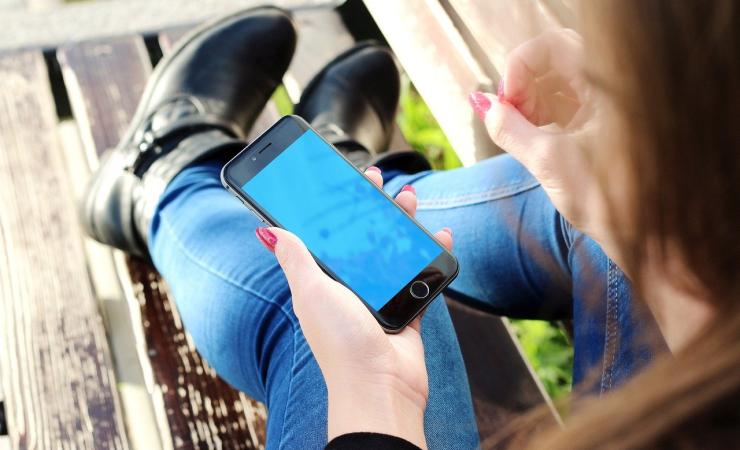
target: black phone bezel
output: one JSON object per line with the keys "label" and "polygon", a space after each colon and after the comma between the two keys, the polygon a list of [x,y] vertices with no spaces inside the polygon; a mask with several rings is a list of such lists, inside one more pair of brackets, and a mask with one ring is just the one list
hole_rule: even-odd
{"label": "black phone bezel", "polygon": [[[289,115],[282,118],[264,132],[222,167],[221,176],[222,184],[264,222],[272,226],[281,227],[278,222],[241,188],[248,181],[258,173],[307,130],[312,130],[349,165],[365,178],[364,174],[359,170],[339,151],[300,117]],[[418,274],[378,311],[373,308],[358,295],[385,330],[391,333],[398,333],[420,313],[452,282],[459,272],[459,266],[455,257],[448,251],[420,224],[395,203],[391,197],[369,180],[366,180],[385,196],[395,207],[399,209],[440,247],[441,253],[433,262]],[[423,281],[429,286],[429,294],[424,299],[417,299],[410,294],[411,285],[417,281]],[[335,280],[354,290],[333,273],[320,259],[313,256],[320,267]]]}

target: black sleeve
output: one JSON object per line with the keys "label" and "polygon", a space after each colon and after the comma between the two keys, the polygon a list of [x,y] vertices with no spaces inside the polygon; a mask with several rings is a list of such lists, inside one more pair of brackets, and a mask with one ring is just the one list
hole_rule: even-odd
{"label": "black sleeve", "polygon": [[339,436],[333,439],[325,448],[325,450],[365,450],[369,449],[378,450],[421,450],[417,446],[403,439],[394,436],[376,433],[361,432],[350,433]]}

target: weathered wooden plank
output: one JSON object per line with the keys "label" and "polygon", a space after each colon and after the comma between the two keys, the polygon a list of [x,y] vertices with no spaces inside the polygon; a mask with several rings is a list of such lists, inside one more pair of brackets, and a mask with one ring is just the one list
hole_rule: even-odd
{"label": "weathered wooden plank", "polygon": [[536,36],[546,29],[563,26],[572,20],[568,14],[569,9],[559,0],[536,0],[520,1],[492,0],[488,1],[466,0],[439,0],[448,13],[475,57],[490,78],[497,81],[505,63],[506,55],[519,44]]}
{"label": "weathered wooden plank", "polygon": [[[97,298],[113,359],[118,391],[129,444],[131,450],[163,450],[152,401],[140,362],[139,354],[143,353],[137,349],[131,310],[119,278],[113,254],[109,248],[88,238],[84,238],[85,247],[91,284]],[[57,129],[71,182],[70,188],[77,199],[81,197],[89,180],[91,173],[79,133],[79,129],[75,121],[66,118],[58,124]]]}
{"label": "weathered wooden plank", "polygon": [[[71,105],[79,124],[80,136],[86,150],[90,167],[96,167],[99,156],[110,146],[114,146],[128,124],[126,118],[133,115],[146,82],[146,77],[142,75],[151,72],[151,66],[143,39],[119,38],[100,42],[90,42],[62,48],[57,53]],[[97,61],[97,64],[89,64],[88,61]]]}
{"label": "weathered wooden plank", "polygon": [[[141,358],[152,383],[151,390],[160,396],[158,412],[165,445],[177,448],[206,448],[218,446],[229,448],[258,448],[262,444],[265,415],[263,407],[245,397],[222,381],[205,363],[195,349],[184,331],[172,299],[168,294],[163,281],[150,264],[128,257],[126,263],[128,274],[121,274],[132,287],[130,300],[139,310],[139,333],[144,354]],[[82,128],[93,122],[93,116],[110,128],[103,132],[83,131],[91,136],[88,154],[97,155],[116,144],[134,109],[117,106],[115,96],[107,95],[108,92],[126,92],[137,104],[150,69],[145,55],[135,50],[143,45],[140,37],[118,39],[112,52],[97,53],[73,47],[60,50],[59,56],[66,82],[68,78],[77,82],[77,89],[69,93],[75,117]],[[113,64],[119,57],[124,59],[122,63],[139,69],[115,73],[95,67],[102,64]],[[144,61],[131,61],[134,56]],[[73,94],[83,97],[73,100]],[[78,73],[89,74],[82,78]],[[69,53],[73,53],[76,57],[70,58]],[[99,44],[82,44],[88,46],[94,46]]]}
{"label": "weathered wooden plank", "polygon": [[467,95],[477,90],[493,90],[492,83],[475,60],[445,11],[436,0],[407,0],[403,1],[365,0],[365,5],[394,51],[411,80],[428,105],[464,165],[470,165],[478,160],[500,152],[490,139],[468,104]]}
{"label": "weathered wooden plank", "polygon": [[266,411],[262,405],[240,393],[222,381],[200,356],[184,329],[172,299],[163,280],[149,265],[133,259],[128,259],[128,266],[136,298],[142,305],[142,318],[147,349],[157,390],[161,393],[174,448],[209,448],[218,447],[240,449],[253,449],[264,448],[265,436]]}
{"label": "weathered wooden plank", "polygon": [[60,0],[27,0],[27,7],[29,11],[36,13],[53,9],[62,5],[64,1]]}
{"label": "weathered wooden plank", "polygon": [[[7,436],[7,427],[5,411],[5,404],[4,402],[5,398],[3,390],[2,373],[2,367],[0,367],[0,442],[6,442],[9,449],[9,439]],[[0,348],[4,348],[2,340],[0,342]],[[0,450],[5,450],[2,448],[2,444],[0,444]]]}
{"label": "weathered wooden plank", "polygon": [[[0,436],[7,436],[7,426],[5,414],[5,406],[4,402],[5,398],[3,390],[2,375],[1,366],[0,369]],[[2,346],[2,342],[0,342],[0,348],[5,348]]]}
{"label": "weathered wooden plank", "polygon": [[[116,118],[131,115],[137,106],[137,98],[130,98],[128,89],[137,93],[143,90],[145,79],[137,79],[135,73],[148,73],[151,69],[146,49],[140,39],[119,38],[100,42],[91,42],[71,47],[62,47],[57,54],[75,120],[60,128],[70,173],[75,174],[73,186],[78,196],[82,194],[92,169],[97,166],[99,157],[105,149],[95,147],[98,142],[112,142],[124,131],[126,124]],[[89,270],[104,317],[111,347],[116,361],[115,371],[119,380],[119,392],[124,410],[124,421],[129,431],[129,443],[133,449],[162,449],[162,424],[156,420],[155,407],[147,385],[140,354],[146,353],[136,346],[136,327],[141,327],[131,313],[131,306],[122,287],[116,264],[111,250],[89,239],[85,239]],[[105,107],[107,114],[86,114]],[[89,58],[98,61],[99,65],[84,65]],[[91,89],[97,89],[98,97],[86,96]],[[103,83],[110,79],[117,79],[118,83]],[[130,80],[130,88],[121,89]],[[106,99],[100,104],[94,104],[101,98]]]}
{"label": "weathered wooden plank", "polygon": [[[328,8],[339,5],[345,0],[272,0],[268,2],[261,0],[205,0],[172,2],[165,0],[133,0],[106,2],[96,1],[65,1],[65,6],[39,11],[30,11],[26,8],[16,8],[15,4],[33,0],[0,0],[0,52],[34,48],[50,48],[82,42],[136,34],[145,35],[176,26],[196,23],[236,11],[270,3],[287,9],[300,8]],[[9,3],[8,8],[4,7],[4,3]]]}
{"label": "weathered wooden plank", "polygon": [[25,0],[0,0],[0,10],[5,12],[23,9],[26,7]]}
{"label": "weathered wooden plank", "polygon": [[0,333],[4,347],[0,355],[10,437],[13,448],[127,448],[105,334],[85,268],[85,258],[78,227],[75,204],[68,189],[69,183],[54,128],[56,121],[45,63],[40,52],[29,52],[5,56],[0,61],[0,177],[5,183],[0,195],[0,254],[2,258],[0,280]]}

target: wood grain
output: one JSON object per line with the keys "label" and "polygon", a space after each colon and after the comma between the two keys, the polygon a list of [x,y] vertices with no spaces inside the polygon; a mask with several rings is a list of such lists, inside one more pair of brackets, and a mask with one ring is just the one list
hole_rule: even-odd
{"label": "wood grain", "polygon": [[[3,390],[2,373],[2,367],[0,367],[0,436],[7,436],[7,424],[5,414],[5,406],[4,402],[5,398]],[[2,342],[0,340],[0,345]]]}
{"label": "wood grain", "polygon": [[264,406],[240,393],[220,379],[213,369],[201,358],[183,327],[174,302],[163,280],[149,265],[137,259],[128,258],[128,266],[136,298],[140,302],[147,354],[150,360],[157,388],[162,397],[174,449],[199,448],[264,449],[265,437],[266,411]]}
{"label": "wood grain", "polygon": [[85,267],[86,263],[77,221],[75,204],[69,192],[69,182],[54,128],[56,120],[46,67],[40,51],[9,55],[0,59],[0,179],[4,180],[0,194],[0,268],[0,334],[3,346],[0,356],[10,438],[12,448],[29,448],[122,449],[127,447],[105,333]]}
{"label": "wood grain", "polygon": [[546,29],[560,27],[572,21],[568,8],[559,0],[536,0],[518,1],[496,0],[483,1],[471,0],[439,0],[447,12],[476,59],[489,77],[497,82],[504,67],[507,54],[518,45],[538,35]]}
{"label": "wood grain", "polygon": [[[263,406],[239,393],[220,379],[198,354],[183,328],[174,303],[163,280],[150,264],[134,258],[126,258],[127,274],[123,274],[132,285],[130,301],[139,309],[139,326],[143,341],[141,358],[151,375],[153,393],[160,398],[158,412],[162,427],[163,441],[175,448],[219,448],[250,449],[261,448],[264,444],[264,429],[266,414]],[[88,155],[97,155],[116,145],[134,110],[151,69],[146,54],[141,52],[143,43],[140,37],[130,37],[102,44],[88,43],[85,48],[69,47],[60,50],[58,55],[66,83],[74,83],[75,88],[69,91],[74,114],[83,134],[91,137],[84,144],[88,147]],[[100,65],[125,65],[127,70],[115,71],[101,69]],[[120,102],[109,92],[126,92],[127,100]],[[105,44],[112,51],[94,52],[88,48]],[[85,129],[95,123],[106,125],[107,130],[93,130]]]}
{"label": "wood grain", "polygon": [[[98,159],[106,149],[115,145],[128,124],[127,118],[133,115],[146,82],[146,77],[140,74],[148,74],[151,70],[151,66],[146,48],[142,39],[118,38],[99,42],[90,42],[60,48],[57,53],[62,70],[65,84],[75,117],[79,124],[80,135],[91,167],[96,167]],[[94,114],[81,114],[86,111],[95,112]],[[89,64],[95,60],[98,64]]]}
{"label": "wood grain", "polygon": [[472,165],[478,160],[501,152],[491,141],[479,120],[475,117],[467,99],[470,93],[479,90],[493,90],[492,83],[476,61],[445,11],[436,0],[407,0],[401,1],[365,0],[365,5],[394,51],[411,80],[427,104],[464,165]]}

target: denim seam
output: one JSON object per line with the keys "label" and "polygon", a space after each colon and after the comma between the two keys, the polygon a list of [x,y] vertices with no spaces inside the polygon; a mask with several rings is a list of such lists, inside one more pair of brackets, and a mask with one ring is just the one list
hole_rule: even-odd
{"label": "denim seam", "polygon": [[296,345],[297,334],[299,330],[294,327],[293,332],[292,347],[293,351],[292,352],[291,373],[290,380],[288,386],[288,391],[286,405],[284,412],[282,421],[282,425],[280,435],[280,441],[278,444],[278,448],[282,448],[283,441],[283,437],[285,434],[285,430],[289,408],[290,400],[292,396],[293,388],[293,382],[296,377],[295,371],[297,366],[296,359],[297,356]]}
{"label": "denim seam", "polygon": [[[246,293],[251,295],[265,303],[275,308],[283,314],[285,318],[290,324],[294,334],[296,329],[295,324],[289,312],[285,310],[282,306],[275,302],[266,298],[260,294],[247,288],[232,280],[228,277],[209,267],[189,252],[177,236],[173,228],[168,222],[166,218],[160,215],[160,221],[168,230],[170,235],[185,257],[202,269],[214,276],[218,277],[227,283]],[[243,377],[245,373],[241,359],[239,365]],[[295,352],[294,350],[293,361],[293,366],[295,363]],[[292,376],[290,384],[292,385]],[[207,338],[210,340],[210,336]]]}
{"label": "denim seam", "polygon": [[604,357],[604,362],[601,386],[601,393],[610,390],[612,387],[613,369],[616,358],[618,341],[618,321],[620,298],[617,284],[619,279],[615,273],[615,264],[609,259],[607,273],[607,308],[605,328]]}
{"label": "denim seam", "polygon": [[539,187],[540,183],[535,181],[525,183],[516,183],[498,187],[490,190],[478,193],[450,197],[431,199],[419,199],[417,208],[418,210],[429,209],[435,209],[449,207],[460,207],[494,200],[498,200],[519,194],[526,191]]}

